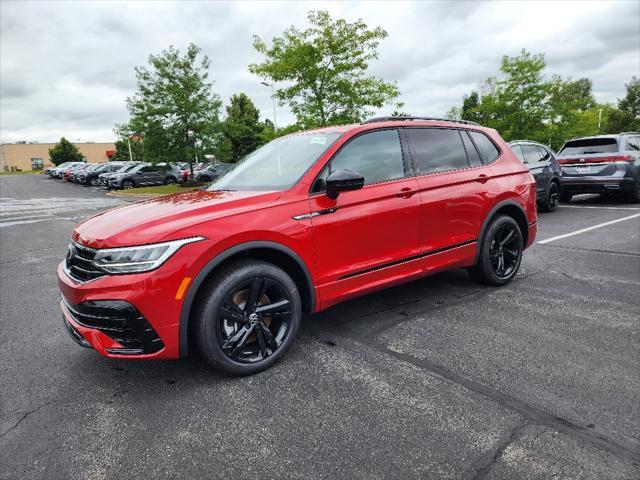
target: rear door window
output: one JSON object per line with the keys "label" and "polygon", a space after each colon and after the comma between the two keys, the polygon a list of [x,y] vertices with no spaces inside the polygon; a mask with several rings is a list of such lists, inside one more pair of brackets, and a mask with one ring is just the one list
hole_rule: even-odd
{"label": "rear door window", "polygon": [[473,131],[470,131],[470,135],[479,151],[483,159],[485,164],[491,163],[496,160],[500,153],[498,149],[488,137],[482,133]]}
{"label": "rear door window", "polygon": [[586,139],[573,140],[566,143],[558,154],[565,155],[582,155],[604,153],[612,153],[618,151],[618,145],[615,138],[590,138]]}
{"label": "rear door window", "polygon": [[424,174],[441,172],[467,168],[470,166],[467,158],[467,154],[464,147],[462,139],[458,130],[452,129],[418,128],[408,128],[406,131],[407,137],[412,148],[412,155],[416,164],[418,174]]}
{"label": "rear door window", "polygon": [[512,145],[511,148],[515,155],[524,163],[526,163],[524,155],[520,146],[521,145]]}
{"label": "rear door window", "polygon": [[537,146],[533,145],[525,145],[521,145],[525,160],[525,163],[536,163],[540,161],[542,156]]}

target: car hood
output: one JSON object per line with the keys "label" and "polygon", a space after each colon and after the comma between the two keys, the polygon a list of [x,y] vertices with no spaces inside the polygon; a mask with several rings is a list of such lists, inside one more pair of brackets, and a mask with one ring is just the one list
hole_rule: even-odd
{"label": "car hood", "polygon": [[107,248],[148,244],[185,237],[183,230],[194,225],[230,215],[256,210],[273,204],[280,196],[280,192],[216,191],[204,191],[199,190],[158,197],[133,203],[103,212],[82,222],[74,229],[72,237],[75,241],[93,248]]}

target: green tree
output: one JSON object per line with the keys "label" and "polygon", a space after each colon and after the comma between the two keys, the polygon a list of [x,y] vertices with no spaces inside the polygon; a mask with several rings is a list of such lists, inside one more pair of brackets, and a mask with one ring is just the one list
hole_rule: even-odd
{"label": "green tree", "polygon": [[464,97],[463,100],[462,109],[460,113],[461,117],[459,119],[474,121],[479,123],[481,119],[479,117],[479,112],[478,107],[480,103],[479,96],[478,92],[472,91],[470,95]]}
{"label": "green tree", "polygon": [[565,80],[556,75],[548,83],[549,94],[546,102],[547,110],[545,122],[545,133],[546,141],[555,148],[559,148],[567,139],[580,136],[593,135],[598,133],[598,117],[595,100],[592,91],[592,81],[585,78],[574,81],[570,78]]}
{"label": "green tree", "polygon": [[310,11],[307,16],[311,27],[301,31],[293,26],[284,31],[282,37],[274,37],[270,48],[259,36],[254,36],[253,47],[267,58],[263,63],[249,65],[250,72],[273,82],[286,82],[287,86],[276,90],[275,95],[281,104],[288,104],[300,124],[308,127],[360,121],[370,113],[372,107],[379,108],[398,97],[399,91],[395,83],[389,83],[377,78],[366,76],[369,62],[378,58],[378,42],[387,37],[387,32],[379,27],[371,29],[361,20],[349,24],[343,19],[334,20],[327,11]]}
{"label": "green tree", "polygon": [[59,142],[49,149],[49,156],[52,163],[56,165],[59,165],[66,162],[77,162],[84,161],[85,159],[84,155],[80,152],[76,146],[63,137],[62,137]]}
{"label": "green tree", "polygon": [[184,55],[172,46],[157,55],[149,55],[149,67],[136,67],[137,89],[135,95],[126,99],[131,118],[126,128],[133,132],[139,132],[144,138],[145,156],[152,161],[189,161],[191,166],[196,158],[202,158],[207,149],[212,148],[219,123],[218,119],[221,102],[219,98],[212,90],[212,82],[208,80],[210,61],[206,55],[201,56],[201,49],[190,43]]}
{"label": "green tree", "polygon": [[634,76],[629,83],[625,85],[626,89],[625,97],[618,99],[618,108],[609,110],[605,116],[603,132],[608,133],[618,133],[626,131],[640,131],[640,79]]}
{"label": "green tree", "polygon": [[624,98],[618,100],[618,109],[624,112],[628,112],[636,119],[640,119],[640,79],[634,76],[629,83],[625,85],[626,90],[626,94]]}
{"label": "green tree", "polygon": [[227,116],[221,124],[221,136],[216,153],[216,158],[222,160],[235,162],[252,152],[265,142],[262,134],[266,126],[260,120],[260,113],[251,100],[246,94],[240,93],[231,97],[230,103],[226,108]]}
{"label": "green tree", "polygon": [[142,139],[129,138],[127,142],[127,139],[119,140],[115,142],[116,152],[111,158],[110,161],[145,161],[144,154],[144,147]]}

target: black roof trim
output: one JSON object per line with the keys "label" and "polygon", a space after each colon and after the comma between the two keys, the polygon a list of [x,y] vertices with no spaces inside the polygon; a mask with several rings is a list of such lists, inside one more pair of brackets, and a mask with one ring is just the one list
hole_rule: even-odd
{"label": "black roof trim", "polygon": [[405,116],[404,116],[387,116],[383,117],[375,117],[367,120],[361,123],[362,125],[366,124],[382,122],[391,121],[433,121],[442,121],[455,123],[459,123],[479,126],[479,124],[475,122],[467,120],[456,120],[444,118],[432,117]]}

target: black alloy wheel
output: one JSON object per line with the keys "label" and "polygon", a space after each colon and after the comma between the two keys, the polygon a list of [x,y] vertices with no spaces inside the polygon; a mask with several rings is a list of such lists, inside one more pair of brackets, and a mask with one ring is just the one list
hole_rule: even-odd
{"label": "black alloy wheel", "polygon": [[497,277],[504,279],[509,278],[514,272],[519,265],[521,258],[521,245],[520,232],[517,226],[509,223],[504,223],[497,228],[494,234],[489,247],[489,256],[491,265]]}
{"label": "black alloy wheel", "polygon": [[123,180],[122,187],[124,189],[133,189],[135,186],[134,182],[130,180],[125,180],[124,182]]}
{"label": "black alloy wheel", "polygon": [[242,363],[253,363],[264,359],[276,353],[289,329],[291,318],[291,299],[285,288],[277,282],[267,277],[254,277],[244,282],[228,294],[218,312],[218,333],[222,348],[226,355],[233,360]]}
{"label": "black alloy wheel", "polygon": [[494,219],[487,228],[480,245],[477,264],[467,270],[471,276],[478,282],[494,286],[500,286],[509,283],[515,276],[521,264],[524,246],[522,234],[517,222],[511,216],[501,215]]}
{"label": "black alloy wheel", "polygon": [[228,373],[239,375],[251,374],[267,368],[277,361],[288,349],[297,333],[301,320],[301,303],[298,290],[292,279],[282,270],[274,265],[259,260],[246,260],[236,262],[218,272],[205,286],[196,308],[194,333],[198,348],[203,358],[211,365]]}
{"label": "black alloy wheel", "polygon": [[165,185],[173,184],[177,183],[177,180],[173,177],[169,176],[171,177],[167,177],[164,182]]}
{"label": "black alloy wheel", "polygon": [[558,184],[554,181],[550,183],[547,194],[543,202],[541,203],[540,208],[543,212],[551,212],[556,211],[558,207],[560,202],[560,189]]}

